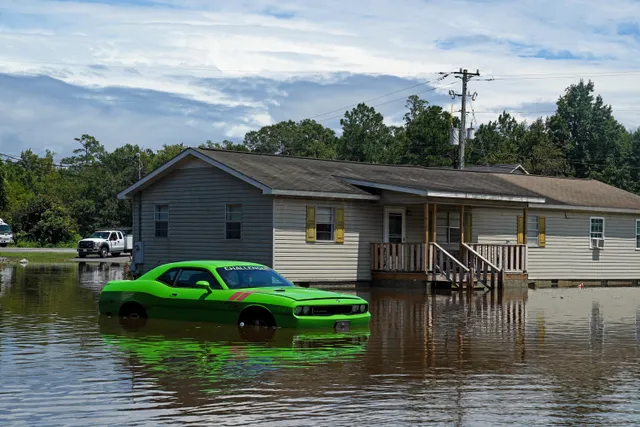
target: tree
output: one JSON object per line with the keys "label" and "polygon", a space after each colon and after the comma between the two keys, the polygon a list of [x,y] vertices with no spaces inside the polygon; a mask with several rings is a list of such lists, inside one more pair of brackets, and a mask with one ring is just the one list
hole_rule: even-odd
{"label": "tree", "polygon": [[582,178],[595,177],[594,173],[602,178],[600,171],[610,167],[616,168],[622,166],[620,162],[623,151],[622,145],[624,136],[626,132],[623,126],[618,123],[613,116],[611,107],[604,104],[602,96],[593,97],[594,85],[590,80],[587,84],[582,80],[577,84],[569,86],[557,102],[557,111],[549,120],[549,128],[551,133],[552,141],[566,153],[567,161],[573,169],[575,176]]}
{"label": "tree", "polygon": [[413,95],[408,98],[406,105],[409,111],[404,116],[405,125],[402,137],[395,139],[400,146],[399,151],[400,157],[395,158],[393,163],[401,163],[428,166],[452,166],[456,152],[450,144],[449,139],[449,130],[451,122],[451,115],[438,106],[429,106],[427,101]]}
{"label": "tree", "polygon": [[249,148],[244,144],[235,144],[234,142],[227,140],[223,140],[222,143],[214,143],[210,140],[207,140],[205,143],[200,145],[199,148],[204,149],[219,149],[224,150],[235,151],[248,152]]}
{"label": "tree", "polygon": [[298,123],[291,121],[285,121],[272,125],[263,127],[257,131],[251,131],[245,135],[244,144],[250,151],[259,153],[318,158],[335,158],[336,138],[334,131],[325,127],[313,120],[306,119]]}
{"label": "tree", "polygon": [[389,127],[384,124],[383,116],[373,108],[361,103],[350,111],[346,112],[344,118],[340,120],[343,132],[337,143],[337,155],[339,159],[371,163],[385,163],[398,150],[392,145],[395,141]]}

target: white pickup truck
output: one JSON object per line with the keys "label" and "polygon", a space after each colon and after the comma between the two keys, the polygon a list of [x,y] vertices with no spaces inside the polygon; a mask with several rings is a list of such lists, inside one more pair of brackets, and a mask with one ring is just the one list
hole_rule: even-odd
{"label": "white pickup truck", "polygon": [[13,232],[10,226],[1,219],[0,220],[0,247],[6,247],[8,243],[9,244],[10,244],[14,243],[14,239]]}
{"label": "white pickup truck", "polygon": [[110,254],[115,257],[120,256],[121,253],[131,253],[133,246],[133,236],[129,235],[122,231],[118,230],[100,230],[94,232],[90,237],[82,239],[78,243],[77,251],[80,258],[84,258],[89,254],[96,254],[103,258],[107,257]]}

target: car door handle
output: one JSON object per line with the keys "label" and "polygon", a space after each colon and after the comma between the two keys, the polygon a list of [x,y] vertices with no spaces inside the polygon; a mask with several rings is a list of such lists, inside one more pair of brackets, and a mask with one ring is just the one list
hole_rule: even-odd
{"label": "car door handle", "polygon": [[179,294],[176,293],[171,293],[171,296],[175,297]]}

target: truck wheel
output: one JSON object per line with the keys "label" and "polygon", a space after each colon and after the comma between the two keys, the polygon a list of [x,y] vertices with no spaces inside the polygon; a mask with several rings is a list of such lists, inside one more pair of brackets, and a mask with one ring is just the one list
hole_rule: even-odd
{"label": "truck wheel", "polygon": [[4,247],[3,248],[7,246],[7,243],[2,243],[1,242],[0,247]]}
{"label": "truck wheel", "polygon": [[101,247],[99,251],[99,256],[102,258],[106,258],[108,256],[109,252],[107,247]]}
{"label": "truck wheel", "polygon": [[87,254],[85,253],[79,253],[79,258],[85,258]]}

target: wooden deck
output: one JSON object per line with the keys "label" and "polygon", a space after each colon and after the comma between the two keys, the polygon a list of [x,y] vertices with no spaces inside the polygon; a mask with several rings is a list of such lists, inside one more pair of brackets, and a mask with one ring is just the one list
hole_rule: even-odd
{"label": "wooden deck", "polygon": [[373,280],[416,281],[424,281],[434,283],[447,283],[454,288],[487,288],[492,289],[503,286],[504,280],[527,280],[527,245],[495,245],[461,244],[460,260],[436,243],[427,244],[379,243],[371,243],[372,276]]}

